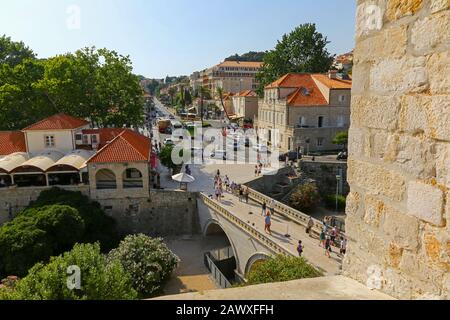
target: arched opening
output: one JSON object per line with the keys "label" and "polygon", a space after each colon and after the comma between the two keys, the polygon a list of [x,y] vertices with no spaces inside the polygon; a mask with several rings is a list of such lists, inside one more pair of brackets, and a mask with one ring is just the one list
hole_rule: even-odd
{"label": "arched opening", "polygon": [[235,247],[219,223],[212,220],[204,229],[204,235],[207,245],[208,252],[205,253],[205,264],[210,271],[212,276],[220,286],[225,288],[240,281],[236,274],[238,263]]}
{"label": "arched opening", "polygon": [[256,253],[248,260],[245,269],[245,276],[249,276],[247,275],[259,264],[270,258],[270,256],[264,253]]}
{"label": "arched opening", "polygon": [[141,172],[137,169],[133,168],[129,168],[124,171],[123,176],[123,188],[126,189],[143,188],[143,176]]}
{"label": "arched opening", "polygon": [[98,190],[112,190],[117,189],[116,175],[111,170],[107,169],[100,169],[96,174],[96,186]]}

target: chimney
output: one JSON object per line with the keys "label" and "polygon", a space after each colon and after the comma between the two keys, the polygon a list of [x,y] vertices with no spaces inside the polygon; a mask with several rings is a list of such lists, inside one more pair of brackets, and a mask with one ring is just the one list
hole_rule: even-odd
{"label": "chimney", "polygon": [[336,70],[330,70],[328,74],[329,78],[332,79],[337,79],[337,75],[338,71]]}

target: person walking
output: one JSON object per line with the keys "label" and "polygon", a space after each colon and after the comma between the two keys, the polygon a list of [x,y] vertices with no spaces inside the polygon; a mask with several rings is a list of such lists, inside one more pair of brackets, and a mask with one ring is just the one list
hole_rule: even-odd
{"label": "person walking", "polygon": [[302,256],[304,250],[304,247],[301,240],[300,240],[297,247],[297,251],[299,255],[299,257],[303,257]]}
{"label": "person walking", "polygon": [[331,258],[332,248],[331,244],[331,240],[329,236],[326,236],[325,243],[325,255],[329,258]]}
{"label": "person walking", "polygon": [[272,235],[271,230],[271,215],[269,211],[267,211],[265,218],[265,232],[269,233],[269,235]]}
{"label": "person walking", "polygon": [[250,192],[248,187],[246,187],[244,192],[244,196],[246,204],[250,203],[249,202],[249,194]]}
{"label": "person walking", "polygon": [[347,239],[346,239],[343,237],[341,237],[340,246],[340,255],[344,256],[346,253]]}
{"label": "person walking", "polygon": [[263,202],[262,207],[262,216],[266,215],[267,207],[267,206],[266,202]]}
{"label": "person walking", "polygon": [[255,177],[258,177],[258,174],[259,170],[257,165],[255,165]]}
{"label": "person walking", "polygon": [[269,203],[269,208],[272,215],[276,214],[275,213],[275,202],[272,198]]}
{"label": "person walking", "polygon": [[323,231],[325,230],[322,230],[319,237],[319,245],[320,247],[324,247],[324,243],[326,236],[325,232]]}
{"label": "person walking", "polygon": [[239,201],[242,202],[244,194],[244,190],[242,186],[239,186]]}
{"label": "person walking", "polygon": [[314,222],[312,217],[310,217],[306,228],[306,233],[310,235],[311,237],[311,231],[314,225]]}

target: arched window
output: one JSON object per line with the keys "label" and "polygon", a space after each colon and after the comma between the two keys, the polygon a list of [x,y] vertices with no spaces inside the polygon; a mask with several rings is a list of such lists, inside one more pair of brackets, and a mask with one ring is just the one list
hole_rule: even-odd
{"label": "arched window", "polygon": [[96,185],[97,189],[102,190],[118,189],[117,188],[116,175],[111,170],[107,169],[100,169],[96,174]]}
{"label": "arched window", "polygon": [[124,171],[123,176],[123,188],[126,189],[139,188],[143,188],[143,177],[142,173],[138,170],[134,168],[129,168]]}

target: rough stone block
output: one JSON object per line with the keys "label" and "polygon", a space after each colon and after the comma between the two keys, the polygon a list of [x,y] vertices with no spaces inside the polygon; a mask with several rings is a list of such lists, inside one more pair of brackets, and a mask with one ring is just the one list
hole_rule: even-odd
{"label": "rough stone block", "polygon": [[356,18],[356,38],[369,35],[378,31],[382,29],[383,25],[383,17],[385,10],[385,0],[374,0],[374,1],[359,3],[357,7]]}
{"label": "rough stone block", "polygon": [[450,8],[450,0],[431,0],[430,8],[432,13],[436,13],[440,11],[445,10]]}
{"label": "rough stone block", "polygon": [[450,96],[444,96],[433,96],[431,100],[431,104],[430,108],[428,112],[428,119],[431,133],[430,134],[432,138],[445,141],[450,141]]}
{"label": "rough stone block", "polygon": [[385,204],[374,196],[369,195],[365,197],[365,211],[364,222],[369,225],[374,227],[377,228],[379,227],[383,218],[385,211]]}
{"label": "rough stone block", "polygon": [[355,95],[352,99],[352,112],[351,116],[352,122],[361,127],[389,130],[394,130],[397,128],[398,116],[400,109],[400,98],[368,95]]}
{"label": "rough stone block", "polygon": [[450,42],[450,33],[447,31],[450,30],[450,11],[446,11],[432,15],[416,21],[412,27],[411,36],[411,42],[416,53],[423,54],[428,54],[437,50],[443,50],[448,49],[448,45]]}
{"label": "rough stone block", "polygon": [[[437,147],[436,173],[436,179],[438,183],[445,186],[450,190],[450,143],[440,143]],[[448,198],[446,202],[450,202],[450,198]]]}
{"label": "rough stone block", "polygon": [[[439,94],[450,94],[450,51],[445,51],[447,52],[438,53],[431,55],[428,60],[427,65],[429,77],[430,89],[430,93],[434,95]],[[450,33],[448,30],[446,34]],[[450,37],[448,41],[450,44]]]}
{"label": "rough stone block", "polygon": [[409,216],[393,207],[388,205],[384,205],[383,210],[383,214],[382,231],[389,239],[403,248],[408,250],[417,251],[419,244],[419,233],[420,227],[418,219],[414,217]]}
{"label": "rough stone block", "polygon": [[378,194],[383,195],[395,201],[402,201],[405,195],[406,190],[406,186],[404,178],[402,175],[396,172],[388,170],[379,165],[353,160],[349,160],[348,179],[351,185],[355,185],[370,191],[371,194]]}
{"label": "rough stone block", "polygon": [[418,93],[426,91],[429,87],[428,80],[428,74],[426,66],[426,57],[417,57],[405,56],[400,59],[391,59],[387,58],[382,60],[371,69],[370,80],[370,90],[378,94],[389,96],[391,98],[395,95],[400,95],[408,93]]}
{"label": "rough stone block", "polygon": [[401,18],[407,16],[413,15],[421,9],[423,4],[423,0],[389,0],[388,3],[386,13],[386,17],[389,21],[393,21]]}
{"label": "rough stone block", "polygon": [[408,213],[424,221],[437,226],[442,226],[444,222],[443,216],[444,204],[444,195],[442,190],[435,186],[418,181],[411,181],[408,186],[408,196],[407,203]]}
{"label": "rough stone block", "polygon": [[430,108],[431,102],[431,97],[426,95],[407,95],[402,97],[401,102],[401,110],[399,114],[399,129],[404,132],[414,135],[418,134],[423,133],[429,134],[429,128],[428,123],[427,112]]}

